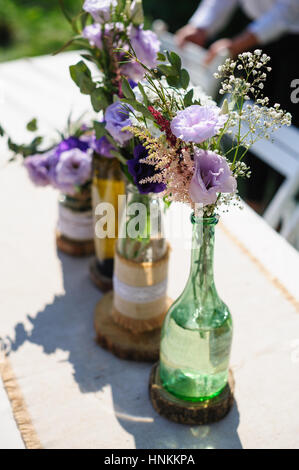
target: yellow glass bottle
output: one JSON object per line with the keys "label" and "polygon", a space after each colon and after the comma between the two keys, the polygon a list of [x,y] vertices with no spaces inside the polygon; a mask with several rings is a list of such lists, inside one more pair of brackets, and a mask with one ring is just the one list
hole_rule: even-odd
{"label": "yellow glass bottle", "polygon": [[126,185],[124,175],[121,170],[120,164],[117,158],[106,158],[94,153],[93,164],[92,201],[95,228],[101,216],[97,215],[96,210],[100,203],[110,203],[114,208],[114,212],[109,214],[115,218],[114,224],[115,228],[115,238],[100,238],[95,234],[95,247],[96,257],[91,264],[90,271],[91,277],[94,282],[100,289],[105,291],[112,288],[112,283],[114,263],[115,244],[118,236],[118,195],[125,195],[125,189]]}

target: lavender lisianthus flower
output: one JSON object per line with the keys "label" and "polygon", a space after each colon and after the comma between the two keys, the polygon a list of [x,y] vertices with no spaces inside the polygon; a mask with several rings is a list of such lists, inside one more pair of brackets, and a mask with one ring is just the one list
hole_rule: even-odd
{"label": "lavender lisianthus flower", "polygon": [[[131,27],[129,34],[130,39],[132,47],[135,52],[138,59],[145,65],[150,68],[156,67],[157,63],[157,55],[160,49],[161,44],[156,34],[149,30],[145,30],[141,27]],[[128,77],[138,82],[140,80],[144,77],[145,71],[137,62],[132,59],[132,61],[126,64],[121,67],[122,73]]]}
{"label": "lavender lisianthus flower", "polygon": [[189,193],[192,200],[195,203],[206,205],[214,204],[216,201],[219,193],[234,193],[237,188],[237,182],[233,175],[225,158],[211,151],[205,151],[201,149],[197,149],[194,157],[195,165],[195,171],[189,187]]}
{"label": "lavender lisianthus flower", "polygon": [[171,123],[171,129],[173,134],[178,138],[186,142],[201,143],[210,138],[216,135],[226,122],[228,118],[228,116],[224,114],[220,114],[221,110],[216,106],[207,106],[193,105],[178,113]]}
{"label": "lavender lisianthus flower", "polygon": [[83,5],[83,10],[91,14],[95,21],[99,23],[104,23],[109,21],[111,16],[111,7],[115,7],[117,5],[117,1],[115,0],[85,0],[84,4]]}
{"label": "lavender lisianthus flower", "polygon": [[[131,125],[131,120],[130,120],[128,111],[121,102],[115,102],[109,106],[106,110],[104,119],[106,123],[106,128],[111,135],[119,144],[123,145],[132,138],[132,134],[127,131],[123,131],[123,128]],[[129,106],[130,110],[132,108]]]}
{"label": "lavender lisianthus flower", "polygon": [[118,37],[115,33],[121,33],[124,29],[124,25],[120,23],[112,24],[107,23],[104,26],[97,23],[88,25],[83,29],[82,36],[89,41],[90,45],[99,49],[102,49],[103,45],[103,38],[113,38],[115,48],[118,44]]}
{"label": "lavender lisianthus flower", "polygon": [[55,180],[53,183],[55,187],[68,194],[74,194],[76,190],[76,186],[80,186],[87,182],[91,177],[91,172],[92,160],[91,156],[88,152],[84,152],[78,148],[73,148],[62,153],[56,166],[55,171]]}
{"label": "lavender lisianthus flower", "polygon": [[140,162],[140,160],[146,159],[148,156],[148,151],[142,144],[138,144],[134,150],[134,158],[127,162],[129,172],[132,176],[135,183],[138,189],[141,194],[156,193],[162,192],[166,189],[166,185],[161,182],[153,182],[141,183],[139,182],[148,177],[151,177],[157,174],[157,170],[152,165]]}
{"label": "lavender lisianthus flower", "polygon": [[98,139],[94,136],[91,141],[90,144],[91,148],[97,153],[102,156],[109,158],[114,158],[114,156],[111,152],[116,150],[116,149],[109,141],[106,136],[101,137],[103,138]]}
{"label": "lavender lisianthus flower", "polygon": [[41,155],[37,154],[37,155],[30,156],[25,159],[24,164],[28,172],[30,178],[33,183],[38,186],[46,186],[50,184],[50,178],[51,164],[49,158],[50,154],[45,154]]}
{"label": "lavender lisianthus flower", "polygon": [[100,24],[95,23],[93,24],[88,25],[83,29],[82,36],[89,41],[90,45],[94,47],[95,45],[98,49],[102,49],[102,44],[103,46],[102,39],[102,28]]}

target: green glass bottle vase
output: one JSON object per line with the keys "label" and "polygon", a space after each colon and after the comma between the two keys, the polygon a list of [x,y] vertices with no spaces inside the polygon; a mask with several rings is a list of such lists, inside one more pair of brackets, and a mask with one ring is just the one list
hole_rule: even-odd
{"label": "green glass bottle vase", "polygon": [[165,389],[172,394],[181,399],[194,402],[207,400],[221,393],[228,381],[229,362],[233,330],[231,314],[228,308],[220,298],[215,287],[213,267],[215,228],[218,221],[218,217],[204,218],[197,217],[193,214],[191,218],[193,230],[191,269],[187,284],[181,296],[172,306],[166,316],[162,331],[160,353],[160,378]]}

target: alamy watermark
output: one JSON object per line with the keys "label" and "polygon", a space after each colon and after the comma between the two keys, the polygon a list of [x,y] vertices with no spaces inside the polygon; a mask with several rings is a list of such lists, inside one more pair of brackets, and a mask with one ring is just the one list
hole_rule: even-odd
{"label": "alamy watermark", "polygon": [[[191,210],[182,204],[177,206],[175,214],[170,210],[161,211],[161,206],[156,203],[151,203],[147,205],[141,202],[131,202],[127,205],[127,197],[121,194],[118,198],[118,208],[115,208],[113,204],[106,202],[102,202],[98,204],[95,210],[95,234],[98,239],[130,238],[139,240],[159,237],[179,239],[188,249],[190,245],[191,223],[190,222]],[[194,209],[198,214],[203,205],[199,205]]]}
{"label": "alamy watermark", "polygon": [[298,104],[299,102],[299,78],[297,79],[292,80],[291,85],[290,85],[293,90],[291,93],[291,102],[294,104]]}

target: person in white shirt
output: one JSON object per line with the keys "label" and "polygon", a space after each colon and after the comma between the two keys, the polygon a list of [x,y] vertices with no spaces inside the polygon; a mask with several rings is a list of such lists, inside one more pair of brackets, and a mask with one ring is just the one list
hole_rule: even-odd
{"label": "person in white shirt", "polygon": [[228,22],[237,6],[240,5],[248,17],[252,19],[251,23],[243,33],[235,38],[221,40],[216,42],[210,47],[207,62],[211,61],[218,52],[223,48],[228,48],[233,56],[258,45],[262,46],[270,43],[288,33],[295,33],[299,34],[299,0],[202,0],[201,4],[190,20],[189,24],[177,32],[177,39],[179,46],[183,46],[188,40],[200,45],[204,45],[207,40],[221,30]]}

